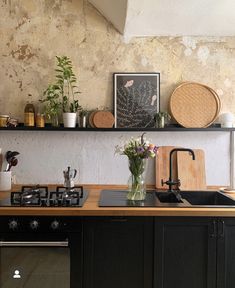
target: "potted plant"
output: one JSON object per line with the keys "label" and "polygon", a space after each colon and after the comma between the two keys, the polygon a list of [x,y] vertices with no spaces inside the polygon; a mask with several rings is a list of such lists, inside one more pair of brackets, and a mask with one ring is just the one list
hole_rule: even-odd
{"label": "potted plant", "polygon": [[171,117],[168,112],[159,112],[155,114],[154,119],[156,122],[156,128],[164,128],[165,125],[167,121],[170,121]]}
{"label": "potted plant", "polygon": [[78,100],[75,99],[75,95],[79,93],[78,88],[76,85],[77,79],[73,71],[72,64],[71,60],[66,56],[61,56],[63,57],[56,56],[57,62],[57,69],[55,70],[57,73],[56,77],[57,79],[57,84],[62,99],[62,103],[63,117],[64,127],[75,127],[76,125],[77,112],[80,107]]}
{"label": "potted plant", "polygon": [[59,126],[59,115],[61,111],[60,91],[60,89],[58,85],[56,84],[50,84],[43,94],[44,98],[38,101],[42,102],[40,103],[45,103],[45,112],[47,116],[51,122],[52,126],[56,126],[55,127]]}

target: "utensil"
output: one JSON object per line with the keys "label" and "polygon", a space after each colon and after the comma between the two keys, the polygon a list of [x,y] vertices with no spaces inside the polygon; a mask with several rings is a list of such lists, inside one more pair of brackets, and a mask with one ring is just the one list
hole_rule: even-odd
{"label": "utensil", "polygon": [[11,159],[11,160],[9,164],[8,170],[6,171],[10,171],[11,167],[16,166],[18,163],[18,159],[14,157],[12,158]]}
{"label": "utensil", "polygon": [[5,156],[7,163],[8,163],[5,171],[10,171],[10,170],[12,166],[16,166],[18,163],[18,161],[16,157],[14,157],[20,154],[20,153],[16,151],[7,151]]}
{"label": "utensil", "polygon": [[14,157],[20,154],[19,152],[15,151],[7,151],[6,154],[6,158],[7,162],[8,162],[8,158],[10,162],[10,158]]}

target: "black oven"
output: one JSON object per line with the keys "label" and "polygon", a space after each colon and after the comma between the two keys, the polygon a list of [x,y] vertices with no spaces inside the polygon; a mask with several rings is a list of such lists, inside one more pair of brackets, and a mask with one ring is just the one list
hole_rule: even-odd
{"label": "black oven", "polygon": [[42,217],[22,216],[18,217],[0,216],[0,288],[7,288],[78,288],[82,286],[82,224],[79,218],[71,217]]}

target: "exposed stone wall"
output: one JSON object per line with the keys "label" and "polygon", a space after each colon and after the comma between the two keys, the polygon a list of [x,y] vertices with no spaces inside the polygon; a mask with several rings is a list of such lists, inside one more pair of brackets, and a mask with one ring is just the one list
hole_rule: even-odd
{"label": "exposed stone wall", "polygon": [[47,85],[54,80],[55,55],[67,55],[72,59],[79,82],[80,91],[83,92],[79,96],[81,105],[87,108],[108,107],[112,108],[112,72],[161,72],[161,108],[166,110],[169,97],[175,86],[181,82],[187,80],[201,82],[213,87],[221,97],[224,111],[229,111],[235,112],[235,60],[235,37],[219,38],[178,37],[174,38],[164,37],[125,39],[85,0],[0,0],[0,77],[1,81],[0,90],[0,114],[6,114],[10,113],[21,120],[23,119],[23,111],[28,92],[32,94],[35,101],[39,99]]}
{"label": "exposed stone wall", "polygon": [[[80,93],[79,96],[81,105],[87,108],[95,108],[103,106],[112,108],[113,104],[112,87],[112,72],[161,72],[161,108],[166,110],[169,97],[175,87],[180,83],[187,80],[202,82],[214,88],[220,94],[223,105],[223,110],[235,112],[235,100],[233,96],[235,89],[235,38],[206,38],[184,37],[172,38],[166,37],[125,39],[89,4],[84,0],[0,0],[0,114],[9,114],[23,120],[23,112],[28,93],[32,94],[35,101],[39,99],[50,81],[54,81],[55,55],[67,55],[72,59],[79,82]],[[79,180],[83,183],[96,183],[125,184],[128,177],[127,159],[123,156],[114,155],[115,145],[139,133],[105,133],[37,132],[2,132],[0,134],[0,146],[4,154],[8,150],[17,150],[21,153],[19,159],[19,165],[13,169],[17,183],[62,183],[63,179],[62,171],[69,165],[81,171]],[[157,145],[173,145],[204,149],[206,156],[207,184],[224,185],[229,184],[229,133],[180,133],[148,133],[148,137]],[[148,177],[148,183],[154,183],[155,176],[154,161],[150,161]]]}

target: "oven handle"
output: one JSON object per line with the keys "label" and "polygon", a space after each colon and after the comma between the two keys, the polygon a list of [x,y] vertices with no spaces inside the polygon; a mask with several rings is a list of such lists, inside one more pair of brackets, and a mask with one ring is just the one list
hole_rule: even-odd
{"label": "oven handle", "polygon": [[0,247],[68,247],[68,242],[67,240],[65,241],[28,241],[0,241]]}

